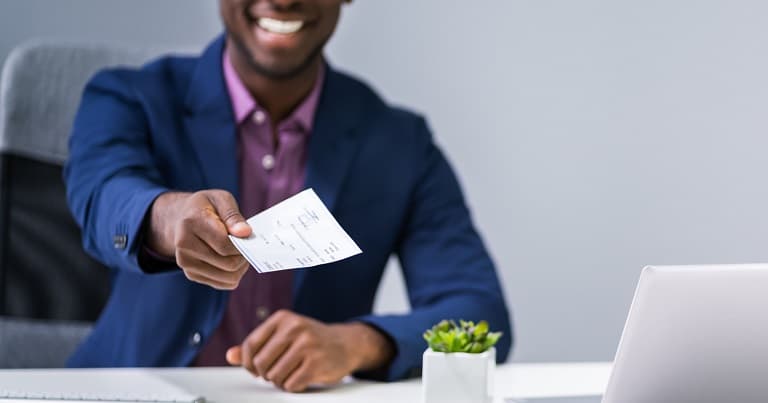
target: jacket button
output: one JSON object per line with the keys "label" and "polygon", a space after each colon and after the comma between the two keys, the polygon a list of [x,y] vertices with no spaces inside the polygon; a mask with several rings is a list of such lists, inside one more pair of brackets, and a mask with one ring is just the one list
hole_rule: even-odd
{"label": "jacket button", "polygon": [[125,234],[118,234],[120,235],[115,235],[113,238],[113,244],[116,249],[125,249],[127,246],[127,235]]}
{"label": "jacket button", "polygon": [[191,336],[190,341],[190,345],[195,346],[199,345],[202,339],[202,337],[200,333],[198,332],[196,332]]}

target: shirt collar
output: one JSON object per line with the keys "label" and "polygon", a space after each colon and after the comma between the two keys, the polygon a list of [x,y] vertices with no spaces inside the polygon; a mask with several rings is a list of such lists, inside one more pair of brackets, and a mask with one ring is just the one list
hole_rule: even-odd
{"label": "shirt collar", "polygon": [[[223,56],[223,69],[226,85],[230,100],[237,124],[240,125],[254,113],[259,110],[266,112],[252,96],[236,72],[230,60],[228,47],[224,49]],[[307,133],[311,132],[312,127],[320,96],[321,91],[325,77],[325,67],[322,63],[319,73],[313,88],[311,91],[293,111],[290,115],[278,124],[278,127],[297,125],[302,132]]]}

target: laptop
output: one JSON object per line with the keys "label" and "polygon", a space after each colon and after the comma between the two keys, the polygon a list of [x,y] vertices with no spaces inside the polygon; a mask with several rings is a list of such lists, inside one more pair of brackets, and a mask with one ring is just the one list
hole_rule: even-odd
{"label": "laptop", "polygon": [[140,369],[127,371],[108,369],[86,370],[34,370],[30,371],[18,370],[0,370],[0,403],[33,403],[38,402],[47,403],[112,402],[179,403],[205,403],[205,399],[201,396],[186,390],[151,373]]}
{"label": "laptop", "polygon": [[603,396],[548,399],[508,400],[508,402],[545,403],[717,403],[729,402],[750,403],[768,402],[768,263],[737,265],[649,266],[642,271],[618,349],[607,388]]}

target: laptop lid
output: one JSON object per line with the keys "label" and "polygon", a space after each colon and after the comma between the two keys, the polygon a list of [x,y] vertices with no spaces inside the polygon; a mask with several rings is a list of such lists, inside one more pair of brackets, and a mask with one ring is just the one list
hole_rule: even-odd
{"label": "laptop lid", "polygon": [[602,403],[681,403],[686,402],[709,403],[721,402],[762,403],[768,399],[768,309],[768,264],[744,265],[674,266],[646,267],[642,272],[617,353],[614,366]]}

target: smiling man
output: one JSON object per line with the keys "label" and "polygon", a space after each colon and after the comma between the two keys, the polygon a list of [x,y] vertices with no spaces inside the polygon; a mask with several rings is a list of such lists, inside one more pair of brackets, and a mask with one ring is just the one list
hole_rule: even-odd
{"label": "smiling man", "polygon": [[[65,172],[70,206],[83,231],[85,249],[114,270],[111,297],[91,335],[69,360],[71,366],[181,366],[238,365],[288,391],[304,391],[309,385],[333,383],[348,375],[395,381],[418,372],[425,344],[420,334],[441,319],[489,320],[491,326],[506,333],[497,347],[499,360],[505,360],[512,342],[508,314],[493,264],[475,230],[456,179],[444,156],[434,144],[423,118],[385,103],[365,84],[328,66],[322,53],[337,24],[344,2],[340,0],[220,0],[220,13],[226,29],[198,58],[164,57],[139,69],[108,69],[97,74],[86,87],[70,141],[70,156]],[[365,253],[346,260],[313,269],[257,274],[237,252],[226,236],[249,236],[251,229],[243,220],[311,186]],[[405,315],[373,315],[372,306],[384,267],[392,254],[400,259],[412,310]]]}

